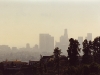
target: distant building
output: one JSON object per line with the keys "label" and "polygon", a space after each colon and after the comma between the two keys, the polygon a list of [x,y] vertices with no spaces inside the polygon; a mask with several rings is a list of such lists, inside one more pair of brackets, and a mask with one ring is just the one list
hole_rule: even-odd
{"label": "distant building", "polygon": [[44,51],[48,52],[53,50],[54,48],[54,37],[50,36],[52,35],[46,34],[40,34],[39,37],[39,48],[42,52],[46,52]]}
{"label": "distant building", "polygon": [[84,47],[83,46],[82,42],[83,44],[83,37],[78,37],[78,41],[80,44],[80,48]]}
{"label": "distant building", "polygon": [[27,49],[23,47],[18,49],[21,51],[23,51]]}
{"label": "distant building", "polygon": [[34,51],[38,51],[39,49],[37,43],[33,48]]}
{"label": "distant building", "polygon": [[78,41],[80,45],[81,51],[80,55],[83,55],[83,50],[82,52],[83,46],[83,37],[78,37]]}
{"label": "distant building", "polygon": [[0,50],[4,51],[11,50],[11,48],[7,45],[0,45]]}
{"label": "distant building", "polygon": [[26,49],[29,49],[30,51],[30,44],[28,42],[26,45]]}
{"label": "distant building", "polygon": [[67,29],[64,30],[64,36],[63,34],[60,38],[60,42],[56,42],[55,47],[59,47],[65,54],[66,49],[67,50],[69,43],[68,34],[67,33]]}
{"label": "distant building", "polygon": [[45,64],[49,61],[52,60],[54,60],[54,56],[44,56],[41,58],[41,62]]}
{"label": "distant building", "polygon": [[64,30],[64,35],[60,37],[60,43],[64,44],[68,44],[68,38],[67,29]]}
{"label": "distant building", "polygon": [[87,40],[90,41],[91,40],[92,42],[92,33],[87,33]]}
{"label": "distant building", "polygon": [[29,60],[29,65],[33,66],[31,65],[33,65],[37,67],[41,66],[40,65],[40,61],[33,61]]}
{"label": "distant building", "polygon": [[12,47],[12,50],[18,50],[17,47]]}
{"label": "distant building", "polygon": [[20,70],[23,65],[27,65],[29,63],[18,61],[19,60],[13,61],[9,61],[7,60],[2,62],[4,66],[4,69],[7,69],[12,70],[10,69],[16,70]]}

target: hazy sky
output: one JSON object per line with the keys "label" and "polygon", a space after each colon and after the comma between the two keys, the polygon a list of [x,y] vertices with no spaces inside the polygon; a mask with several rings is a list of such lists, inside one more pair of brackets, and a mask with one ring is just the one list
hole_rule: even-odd
{"label": "hazy sky", "polygon": [[88,32],[89,33],[93,33],[93,38],[100,35],[100,1],[98,0],[77,0],[62,0],[64,1],[60,0],[0,0],[0,45],[5,44],[9,45],[10,47],[15,46],[19,47],[23,47],[27,44],[25,43],[30,43],[31,47],[39,43],[39,34],[42,33],[48,33],[55,37],[55,41],[59,41],[59,38],[62,34],[63,36],[64,29],[68,29],[68,36],[69,38],[72,37],[77,39],[78,36],[82,36],[85,38]]}

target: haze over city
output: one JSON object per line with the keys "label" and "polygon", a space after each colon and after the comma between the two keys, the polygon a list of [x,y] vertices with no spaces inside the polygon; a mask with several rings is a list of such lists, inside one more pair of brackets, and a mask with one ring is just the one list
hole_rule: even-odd
{"label": "haze over city", "polygon": [[100,1],[98,0],[0,0],[0,75],[100,75]]}
{"label": "haze over city", "polygon": [[100,25],[99,27],[100,21],[100,2],[98,1],[93,2],[89,1],[71,1],[73,2],[65,1],[67,2],[63,1],[60,2],[55,0],[55,2],[51,1],[37,1],[33,0],[32,2],[28,1],[20,0],[22,1],[13,0],[15,1],[7,0],[9,1],[4,0],[0,0],[0,10],[1,8],[0,15],[0,45],[5,44],[5,45],[9,45],[11,47],[15,46],[19,48],[19,47],[23,47],[27,44],[25,43],[30,43],[30,44],[32,48],[35,44],[39,44],[39,34],[44,33],[50,34],[50,35],[54,36],[55,41],[59,42],[59,37],[64,34],[63,33],[64,29],[67,29],[68,31],[68,37],[70,38],[72,37],[76,39],[80,36],[86,37],[87,33],[91,33],[93,34],[93,38],[100,35],[99,31]]}

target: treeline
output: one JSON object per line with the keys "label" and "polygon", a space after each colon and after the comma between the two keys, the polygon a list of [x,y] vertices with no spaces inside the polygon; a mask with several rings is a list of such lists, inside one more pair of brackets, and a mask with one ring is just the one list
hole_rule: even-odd
{"label": "treeline", "polygon": [[[75,38],[70,38],[69,41],[69,43],[70,41],[69,46],[67,50],[68,54],[67,59],[67,63],[66,63],[67,65],[62,66],[66,68],[62,68],[63,70],[63,71],[62,75],[100,75],[100,37],[96,37],[92,42],[91,40],[89,41],[86,39],[84,40],[82,44],[83,46],[82,50],[79,46],[80,46],[80,45],[78,41],[79,40],[73,39]],[[61,63],[60,58],[62,57],[60,57],[61,55],[60,54],[62,53],[60,49],[58,47],[54,49],[54,53],[55,59],[54,59],[55,61],[58,74],[59,74],[60,70],[60,61]],[[81,51],[83,51],[83,55],[81,56],[80,56],[79,52],[80,54]]]}
{"label": "treeline", "polygon": [[[93,62],[100,64],[100,37],[96,37],[93,41],[89,40],[91,41],[87,41],[87,39],[84,40],[82,44],[83,44],[83,50],[82,48],[83,54],[81,64],[91,64]],[[81,48],[79,48],[80,44],[79,44],[78,40],[76,40],[72,38],[70,39],[69,40],[70,43],[67,51],[68,52],[68,56],[70,64],[71,65],[77,65],[79,60],[78,57],[80,56],[79,52],[81,51]]]}
{"label": "treeline", "polygon": [[[68,54],[68,56],[62,55],[61,56],[62,51],[57,46],[54,50],[53,55],[49,56],[43,56],[41,55],[40,61],[30,61],[28,65],[20,65],[20,66],[13,63],[13,65],[11,64],[7,66],[6,64],[6,66],[2,63],[0,63],[0,74],[3,75],[100,75],[100,37],[96,37],[92,42],[92,40],[88,41],[87,39],[84,40],[82,44],[83,46],[82,50],[78,41],[79,40],[73,39],[75,38],[70,38],[69,41],[69,45],[67,50],[66,48],[66,50]],[[80,52],[83,51],[83,55],[81,57]],[[20,69],[18,70],[15,68],[20,67]],[[5,68],[7,69],[4,69]],[[12,68],[14,69],[11,69]]]}

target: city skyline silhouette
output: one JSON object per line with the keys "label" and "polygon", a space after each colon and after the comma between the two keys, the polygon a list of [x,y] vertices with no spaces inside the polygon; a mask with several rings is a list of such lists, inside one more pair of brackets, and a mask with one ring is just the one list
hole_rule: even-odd
{"label": "city skyline silhouette", "polygon": [[65,1],[67,2],[62,1],[60,2],[55,0],[55,2],[51,1],[49,2],[45,1],[47,2],[41,0],[40,2],[36,1],[31,2],[29,1],[24,1],[26,2],[20,1],[13,1],[7,0],[9,1],[4,1],[0,0],[0,9],[2,10],[0,13],[0,34],[0,44],[5,44],[10,46],[11,47],[16,46],[20,48],[21,47],[23,47],[27,44],[25,43],[30,43],[31,48],[32,47],[36,44],[39,44],[39,34],[44,34],[46,33],[52,35],[54,38],[55,36],[55,41],[59,42],[59,38],[62,34],[63,36],[63,31],[66,27],[68,30],[69,38],[73,37],[73,38],[77,39],[78,36],[86,37],[87,33],[91,33],[94,35],[91,37],[95,38],[95,37],[100,35],[98,32],[99,30],[100,20],[99,22],[100,18],[99,12],[100,13],[99,9],[100,9],[99,5],[100,5],[98,1],[93,2],[89,1],[77,1],[73,2]]}
{"label": "city skyline silhouette", "polygon": [[[68,38],[69,34],[67,33],[68,31],[69,30],[65,29],[63,34],[59,37],[59,41],[56,41],[54,37],[55,36],[53,36],[48,33],[43,33],[38,35],[42,35],[48,35],[52,37],[53,39],[53,46],[56,47],[57,47],[56,44],[57,42],[61,42],[61,37],[63,36],[67,36],[64,38],[62,38],[63,42],[67,41],[68,43],[70,38]],[[85,38],[82,36],[77,36],[77,40],[80,41],[81,38],[81,41],[85,39],[89,40],[87,41],[94,39],[92,37],[92,33],[87,33],[86,37]],[[27,45],[30,49],[31,48],[37,45],[39,46],[41,44],[34,44],[36,45],[30,46],[30,43],[28,42],[24,44],[26,45],[25,46],[23,46],[27,48]],[[7,46],[8,45],[9,47],[9,44],[0,44],[3,45]],[[40,43],[40,38],[41,40],[40,36],[39,37],[38,41],[39,39],[39,43]],[[10,48],[17,47],[18,48],[17,46],[13,46]],[[46,40],[46,38],[44,38],[45,41],[48,41],[48,39]],[[19,47],[19,48],[23,48],[24,47]],[[65,32],[65,30],[66,30],[66,31]],[[34,39],[34,38],[33,37],[33,39]],[[44,42],[44,41],[43,40],[43,42]],[[67,45],[68,45],[68,44],[67,43]],[[53,47],[53,49],[54,49],[54,48]]]}
{"label": "city skyline silhouette", "polygon": [[100,28],[100,1],[98,0],[0,0],[0,75],[100,75],[100,32],[99,34]]}

